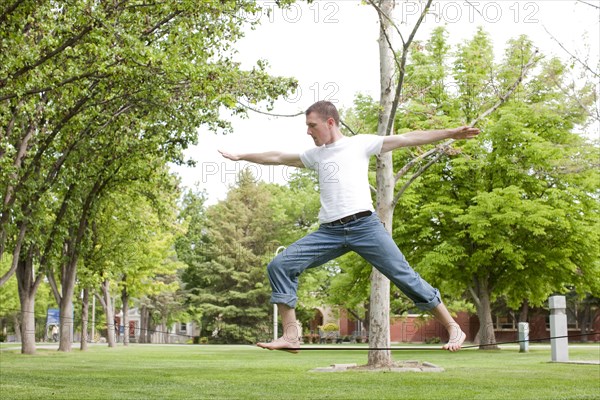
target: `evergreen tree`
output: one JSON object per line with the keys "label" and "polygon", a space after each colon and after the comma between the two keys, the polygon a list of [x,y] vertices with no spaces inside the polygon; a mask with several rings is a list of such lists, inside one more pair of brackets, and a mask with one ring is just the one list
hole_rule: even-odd
{"label": "evergreen tree", "polygon": [[[213,206],[204,208],[202,195],[190,193],[184,198],[184,209],[181,216],[187,221],[187,234],[179,239],[176,246],[179,259],[188,265],[181,275],[188,295],[189,311],[201,322],[202,336],[212,336],[213,341],[229,343],[253,343],[260,337],[268,337],[271,328],[272,308],[270,301],[271,292],[266,271],[266,266],[280,246],[289,245],[315,226],[319,202],[314,176],[304,171],[294,174],[286,186],[256,182],[249,170],[243,170],[239,175],[237,184],[230,189],[226,199]],[[315,305],[314,294],[320,292],[314,288],[327,286],[327,273],[319,269],[303,274],[300,284],[299,318],[306,317]]]}
{"label": "evergreen tree", "polygon": [[263,189],[263,184],[258,184],[248,169],[240,172],[238,184],[229,191],[226,199],[211,207],[206,212],[206,224],[202,247],[193,249],[195,256],[188,260],[182,259],[189,264],[182,276],[191,303],[202,312],[202,336],[211,335],[215,341],[229,343],[246,343],[253,342],[262,329],[268,329],[268,316],[270,311],[268,283],[265,272],[265,262],[264,257],[272,248],[271,216],[269,206],[271,199],[269,193]]}

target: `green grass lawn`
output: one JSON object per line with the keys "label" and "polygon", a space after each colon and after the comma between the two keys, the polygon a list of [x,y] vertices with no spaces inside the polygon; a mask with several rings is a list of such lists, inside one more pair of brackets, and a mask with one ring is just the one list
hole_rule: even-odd
{"label": "green grass lawn", "polygon": [[[40,349],[36,355],[25,356],[3,344],[0,353],[0,398],[5,399],[303,399],[445,399],[600,399],[600,366],[550,363],[550,346],[531,346],[529,353],[518,353],[517,346],[495,351],[465,350],[455,353],[440,351],[394,351],[394,361],[411,360],[428,361],[444,368],[443,373],[402,373],[357,371],[322,373],[310,371],[314,368],[345,363],[366,364],[368,351],[306,351],[296,355],[248,346],[187,345],[133,345],[110,349],[105,346],[91,346],[87,352],[60,353],[51,349]],[[599,360],[600,346],[596,345],[572,346],[569,351],[571,360]]]}

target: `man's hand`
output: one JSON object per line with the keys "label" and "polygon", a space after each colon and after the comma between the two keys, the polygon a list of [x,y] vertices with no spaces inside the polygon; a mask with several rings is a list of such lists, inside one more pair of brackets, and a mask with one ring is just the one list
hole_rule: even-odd
{"label": "man's hand", "polygon": [[241,157],[239,155],[230,153],[220,150],[217,151],[223,156],[223,157],[233,161],[237,161],[241,160]]}
{"label": "man's hand", "polygon": [[457,140],[467,139],[471,139],[477,136],[480,132],[478,128],[466,126],[462,126],[462,127],[455,128],[450,130],[451,131],[450,138]]}

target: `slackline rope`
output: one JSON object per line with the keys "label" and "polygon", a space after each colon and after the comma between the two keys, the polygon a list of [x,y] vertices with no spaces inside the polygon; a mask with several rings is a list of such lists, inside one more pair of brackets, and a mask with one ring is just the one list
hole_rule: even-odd
{"label": "slackline rope", "polygon": [[[342,350],[355,351],[369,351],[373,350],[378,351],[440,351],[438,350],[449,351],[445,349],[436,347],[396,347],[382,348],[376,347],[372,348],[368,347],[314,347],[304,347],[280,349],[287,351],[323,351],[338,351]],[[461,349],[488,347],[509,344],[514,344],[524,342],[535,342],[566,338],[573,338],[591,335],[600,334],[600,331],[593,331],[583,334],[581,334],[549,337],[502,342],[480,345],[475,345],[461,346]],[[171,333],[167,331],[163,331],[154,329],[145,329],[137,328],[135,329],[141,332],[149,331],[152,333],[158,333],[167,334],[180,337],[194,338],[194,336],[190,335]],[[0,308],[0,311],[16,311],[21,312],[21,310],[7,308],[5,309]],[[40,318],[46,318],[46,315],[36,314],[35,317]],[[64,317],[64,320],[75,321],[75,318]],[[88,324],[90,321],[88,318]]]}
{"label": "slackline rope", "polygon": [[[328,351],[330,350],[335,351],[343,350],[354,351],[369,351],[373,350],[378,351],[440,351],[438,350],[449,351],[445,349],[436,347],[427,348],[429,347],[395,347],[383,348],[375,347],[377,348],[361,347],[299,347],[297,348],[289,348],[279,349],[277,350],[292,351],[306,351],[304,350],[313,351],[321,350]],[[579,337],[589,335],[600,334],[600,331],[594,331],[584,334],[570,335],[549,337],[512,341],[494,343],[482,345],[477,345],[461,346],[461,349],[489,347],[508,344],[512,344],[524,342],[530,342],[543,341],[555,339]]]}

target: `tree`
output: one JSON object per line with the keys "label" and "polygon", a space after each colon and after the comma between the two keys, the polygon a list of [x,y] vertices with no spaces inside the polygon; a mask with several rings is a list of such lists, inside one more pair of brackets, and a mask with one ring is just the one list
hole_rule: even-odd
{"label": "tree", "polygon": [[[380,30],[378,42],[380,59],[380,92],[377,134],[381,136],[386,136],[394,133],[394,121],[404,82],[406,64],[410,48],[416,33],[433,0],[428,0],[417,22],[406,40],[400,35],[403,44],[399,59],[395,53],[394,34],[400,32],[393,22],[392,18],[395,2],[382,0],[378,1],[370,0],[369,3],[378,11]],[[389,304],[389,297],[390,287],[389,280],[378,271],[373,268],[371,280],[369,324],[369,347],[386,349],[390,347]],[[378,214],[387,230],[391,233],[394,208],[394,178],[392,156],[389,152],[377,157],[377,170],[376,209]],[[369,366],[383,367],[392,365],[390,350],[375,350],[369,352],[368,361]]]}
{"label": "tree", "polygon": [[[285,246],[297,240],[317,223],[319,200],[314,173],[299,171],[291,175],[287,185],[257,183],[249,170],[243,170],[238,177],[238,183],[230,189],[226,199],[206,209],[202,193],[189,192],[184,196],[181,217],[185,222],[187,233],[178,239],[176,248],[179,259],[189,265],[182,275],[189,298],[188,308],[193,316],[201,320],[202,336],[215,335],[215,340],[226,342],[251,342],[266,335],[270,327],[265,321],[271,312],[267,276],[265,268],[279,246]],[[314,308],[316,302],[315,293],[319,292],[316,288],[326,286],[328,273],[323,269],[308,272],[301,277],[300,288],[302,301],[299,305],[299,314],[306,314]]]}
{"label": "tree", "polygon": [[[479,341],[482,348],[494,348],[495,341],[491,312],[493,299],[503,297],[509,306],[516,310],[525,299],[532,305],[541,306],[550,294],[564,292],[574,287],[582,293],[597,293],[599,288],[597,253],[599,236],[594,228],[598,223],[598,175],[593,154],[598,150],[574,131],[575,125],[584,123],[587,116],[580,103],[567,96],[553,81],[560,81],[566,68],[556,58],[542,63],[535,76],[524,82],[515,95],[488,117],[481,140],[468,143],[460,149],[466,157],[451,157],[448,161],[432,166],[420,182],[410,187],[410,195],[401,199],[397,237],[411,252],[411,256],[424,276],[450,293],[465,294],[475,303],[480,323]],[[493,80],[487,86],[487,93],[469,92],[466,84],[459,94],[462,103],[468,96],[480,98],[466,102],[470,107],[463,112],[481,113],[480,108],[493,101],[492,87],[507,87],[519,73],[519,68],[533,55],[533,46],[527,38],[520,37],[509,42],[503,62],[490,68]],[[455,67],[456,81],[484,82],[483,73],[465,71],[466,60],[473,61],[475,51],[485,55],[490,51],[488,38],[481,30],[473,39],[461,47]]]}
{"label": "tree", "polygon": [[[7,284],[0,287],[0,336],[6,337],[8,334],[7,326],[13,325],[15,334],[18,335],[17,339],[20,340],[19,302],[17,284],[16,280],[10,280]],[[0,260],[0,272],[3,273],[10,268],[10,261],[7,256],[4,260]]]}
{"label": "tree", "polygon": [[[412,63],[407,65],[405,61],[407,46],[414,36],[405,41],[402,56],[396,59],[399,77],[396,86],[396,96],[391,106],[396,121],[388,120],[387,126],[388,132],[401,132],[405,129],[430,129],[471,119],[470,124],[485,123],[486,119],[498,112],[514,96],[520,95],[520,85],[527,73],[538,60],[537,52],[522,38],[512,41],[505,64],[496,71],[494,65],[490,64],[491,47],[487,42],[486,34],[480,29],[472,40],[459,49],[459,56],[455,64],[454,77],[444,72],[447,58],[448,47],[445,43],[443,30],[437,29],[424,47],[427,51],[414,51],[411,55]],[[445,154],[452,156],[460,153],[461,149],[448,147],[450,142],[434,148],[399,151],[393,161],[400,166],[393,179],[380,181],[395,183],[381,186],[378,173],[377,200],[386,198],[379,192],[387,190],[389,200],[396,184],[400,186],[390,202],[382,202],[393,209],[398,204],[413,206],[424,198],[405,194],[421,175]],[[375,105],[362,97],[356,105],[365,112],[370,113],[371,118],[360,118],[368,121],[372,120],[373,110],[380,114],[378,122],[381,127],[381,115],[387,107],[380,99],[380,105]],[[371,1],[380,14],[380,20],[387,20],[391,25],[390,13]],[[384,365],[391,360],[384,354],[378,354],[378,360]],[[409,95],[405,98],[400,96],[405,78],[409,79],[404,87]],[[456,92],[447,90],[453,79],[457,81]],[[401,227],[394,230],[395,237],[402,233],[406,234],[406,229]],[[382,92],[389,94],[392,86],[388,85]],[[425,230],[416,237],[425,237],[429,230]],[[382,32],[382,38],[387,41],[390,35]],[[379,361],[371,358],[369,364],[376,365]],[[413,249],[413,242],[403,248]],[[386,329],[374,330],[370,332],[382,332]],[[416,245],[423,248],[423,242]],[[383,60],[382,66],[389,65]],[[437,194],[433,192],[429,198]],[[409,174],[415,168],[416,172]],[[389,176],[389,170],[384,176]],[[379,164],[378,171],[382,171]]]}
{"label": "tree", "polygon": [[[0,191],[3,199],[0,217],[0,257],[7,251],[13,254],[11,268],[0,279],[2,285],[19,269],[23,304],[31,304],[47,263],[39,262],[51,251],[58,257],[56,249],[68,243],[62,287],[68,300],[72,291],[78,256],[95,200],[111,181],[131,173],[136,177],[136,162],[150,158],[165,163],[182,161],[181,151],[196,141],[195,128],[203,123],[213,129],[228,129],[228,123],[219,117],[220,106],[243,112],[235,103],[240,97],[250,103],[273,99],[295,86],[292,80],[269,77],[262,62],[248,72],[230,59],[233,44],[242,34],[242,10],[250,12],[257,7],[253,2],[182,2],[139,6],[131,1],[93,5],[81,0],[59,8],[51,1],[40,2],[18,2],[1,10],[0,27],[8,34],[0,54],[0,123],[4,134],[0,138]],[[82,208],[69,210],[80,201]],[[87,185],[89,176],[98,176]],[[34,274],[26,270],[38,266]]]}
{"label": "tree", "polygon": [[[145,294],[155,293],[155,276],[175,275],[182,266],[175,261],[172,247],[179,229],[176,224],[175,217],[177,191],[172,178],[165,174],[157,174],[166,178],[166,182],[153,179],[135,181],[118,192],[113,192],[104,197],[92,222],[92,231],[91,240],[86,244],[83,271],[84,287],[94,290],[99,287],[103,287],[103,294],[100,298],[105,310],[108,325],[114,325],[114,311],[115,305],[110,303],[115,291],[120,292],[123,317],[120,325],[128,327],[129,298],[138,298]],[[115,345],[112,335],[108,334],[109,347]],[[129,337],[126,333],[123,342],[127,346]]]}
{"label": "tree", "polygon": [[[230,189],[226,199],[207,210],[206,245],[192,250],[200,257],[194,257],[188,260],[181,259],[189,265],[182,277],[186,285],[191,304],[202,310],[203,328],[206,333],[211,332],[215,340],[231,343],[236,342],[252,342],[260,332],[261,325],[266,320],[269,313],[269,302],[268,283],[264,274],[265,256],[273,251],[273,222],[269,211],[270,194],[263,188],[264,184],[257,184],[249,171],[245,170],[240,173],[237,187]],[[190,252],[179,247],[180,255]]]}

